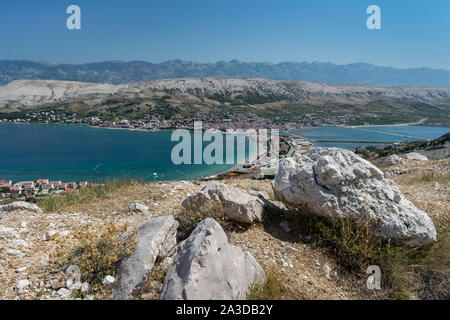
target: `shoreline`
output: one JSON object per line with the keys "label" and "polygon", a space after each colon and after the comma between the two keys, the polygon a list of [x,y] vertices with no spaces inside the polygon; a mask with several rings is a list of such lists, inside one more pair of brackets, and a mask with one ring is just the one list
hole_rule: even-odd
{"label": "shoreline", "polygon": [[[418,121],[409,123],[391,124],[372,125],[369,124],[365,125],[349,125],[351,126],[343,125],[339,127],[351,128],[355,128],[374,127],[380,127],[399,126],[414,126],[414,125],[418,126],[423,125],[423,123],[427,120],[429,119],[425,118]],[[439,126],[434,126],[428,125],[431,127],[441,127]]]}
{"label": "shoreline", "polygon": [[[219,177],[228,173],[239,170],[244,164],[236,164],[226,170],[220,169],[216,173],[205,175],[201,174],[197,176],[189,178],[186,178],[182,176],[171,179],[166,179],[163,177],[150,180],[145,180],[144,182],[149,184],[169,182],[172,181],[190,181],[206,179],[215,177]],[[358,128],[383,127],[408,126],[420,124],[417,122],[413,123],[381,125],[374,125],[352,126],[345,126],[341,125],[317,127],[306,128],[302,129],[284,130],[280,134],[284,133],[288,134],[291,138],[301,138],[310,141],[309,139],[305,139],[292,131],[298,131],[312,129],[312,128],[316,129],[334,127],[348,128],[357,130]],[[157,132],[159,131],[164,132],[176,130],[174,129],[149,130],[137,128],[125,128],[105,127],[93,126],[85,124],[80,124],[42,123],[12,123],[10,124],[28,125],[32,124],[41,125],[51,125],[68,126],[89,127],[99,129],[120,130],[144,132]],[[107,177],[101,181],[87,181],[91,184],[100,184],[111,179]],[[259,159],[251,162],[256,167],[258,167]],[[420,123],[426,120],[423,118]],[[224,134],[227,132],[221,132]]]}

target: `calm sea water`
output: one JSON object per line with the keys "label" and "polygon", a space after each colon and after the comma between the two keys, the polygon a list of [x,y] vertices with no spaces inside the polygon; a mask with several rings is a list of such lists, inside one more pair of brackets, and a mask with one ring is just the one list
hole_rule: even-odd
{"label": "calm sea water", "polygon": [[[35,180],[39,178],[68,181],[100,181],[120,177],[136,177],[150,181],[154,171],[165,180],[180,180],[215,174],[229,169],[233,165],[174,165],[171,160],[171,150],[178,143],[170,141],[171,132],[164,131],[156,132],[147,132],[101,129],[82,126],[54,125],[37,125],[0,125],[0,179],[10,179],[14,181]],[[294,131],[298,135],[313,140],[339,140],[396,141],[403,141],[410,137],[432,139],[449,132],[450,128],[443,128],[416,126],[378,126],[359,128],[326,127]],[[353,149],[361,144],[334,142],[314,143],[319,146]]]}
{"label": "calm sea water", "polygon": [[170,142],[171,132],[166,131],[154,132],[146,132],[92,128],[84,126],[54,125],[44,125],[0,125],[0,179],[10,179],[14,181],[33,180],[40,178],[47,178],[53,180],[74,181],[102,181],[113,178],[122,177],[136,177],[151,181],[154,171],[164,180],[180,180],[215,174],[229,169],[233,165],[174,165],[171,160],[171,150],[178,142]]}
{"label": "calm sea water", "polygon": [[292,131],[292,134],[308,139],[312,141],[317,140],[328,140],[332,142],[314,142],[315,146],[330,147],[337,147],[352,150],[368,143],[341,142],[344,141],[374,141],[383,143],[392,142],[402,142],[407,140],[430,139],[434,139],[450,132],[450,128],[438,127],[416,126],[369,126],[365,127],[324,127]]}

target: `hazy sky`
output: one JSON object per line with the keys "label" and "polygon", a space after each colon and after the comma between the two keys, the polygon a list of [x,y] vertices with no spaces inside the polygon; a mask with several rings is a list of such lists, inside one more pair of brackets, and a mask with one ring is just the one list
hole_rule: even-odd
{"label": "hazy sky", "polygon": [[[396,67],[426,67],[450,69],[450,0],[372,0],[206,0],[70,0],[0,0],[0,59],[20,59],[74,63],[94,62],[108,60],[141,60],[155,62],[177,59],[201,62],[212,62],[235,59],[260,62],[303,61],[317,61],[341,64],[363,62]],[[66,8],[73,3],[81,7],[82,30],[67,30],[66,25]],[[366,26],[366,8],[373,3],[381,8],[382,30],[368,30]]]}

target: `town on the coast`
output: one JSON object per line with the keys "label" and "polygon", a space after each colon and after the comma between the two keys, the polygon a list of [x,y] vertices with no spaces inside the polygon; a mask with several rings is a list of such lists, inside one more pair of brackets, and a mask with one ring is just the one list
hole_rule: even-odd
{"label": "town on the coast", "polygon": [[90,183],[86,181],[78,182],[51,181],[48,179],[38,179],[34,181],[27,181],[15,182],[9,179],[0,179],[0,201],[5,199],[24,200],[33,202],[37,199],[46,197],[50,195],[62,195],[73,192],[79,191],[79,189],[87,187]]}
{"label": "town on the coast", "polygon": [[351,122],[356,117],[349,115],[344,115],[332,116],[324,114],[320,115],[306,114],[294,117],[290,117],[289,121],[280,117],[268,118],[262,117],[252,113],[244,113],[226,112],[224,116],[219,117],[213,113],[205,112],[199,112],[191,116],[185,116],[181,114],[175,114],[168,117],[158,114],[146,114],[140,119],[128,119],[124,118],[110,119],[105,119],[98,116],[82,117],[75,113],[64,112],[60,113],[53,111],[42,111],[38,112],[30,112],[21,117],[0,119],[0,123],[9,124],[27,124],[34,123],[57,124],[78,124],[106,128],[145,130],[151,131],[181,129],[192,129],[195,121],[202,121],[205,129],[212,129],[223,130],[239,128],[244,129],[252,128],[255,129],[271,129],[288,130],[315,127],[345,125]]}
{"label": "town on the coast", "polygon": [[[4,200],[21,200],[33,202],[37,200],[46,198],[51,195],[67,195],[68,193],[77,192],[81,189],[93,184],[92,182],[84,181],[78,183],[74,182],[51,181],[48,179],[38,179],[34,181],[24,181],[16,182],[6,178],[0,177],[0,202]],[[199,180],[248,178],[259,179],[273,178],[276,170],[276,160],[274,155],[267,155],[269,156],[259,157],[253,161],[247,161],[243,164],[239,164],[228,170],[212,176],[203,177]],[[279,157],[284,157],[290,155],[296,146],[296,148],[301,145],[306,146],[311,146],[311,143],[301,138],[295,138],[283,135],[279,137]],[[155,181],[159,178],[155,172]]]}

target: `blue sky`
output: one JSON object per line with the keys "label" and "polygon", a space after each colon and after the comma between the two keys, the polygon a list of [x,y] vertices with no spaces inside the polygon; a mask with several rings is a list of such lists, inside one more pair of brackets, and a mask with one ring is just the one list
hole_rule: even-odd
{"label": "blue sky", "polygon": [[[20,59],[74,63],[80,63],[110,60],[141,60],[155,62],[178,59],[200,62],[212,62],[235,59],[260,62],[303,61],[316,61],[343,64],[357,62],[364,62],[393,67],[424,67],[450,69],[450,0],[372,0],[192,0],[70,0],[0,0],[0,59]],[[66,27],[66,8],[72,4],[80,5],[82,12],[82,29],[69,31]],[[366,9],[371,3],[381,7],[382,30],[369,31],[366,27]]]}

